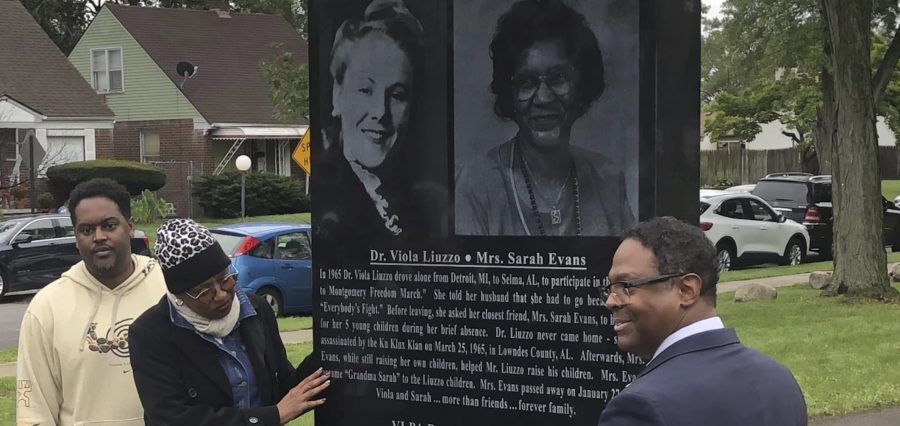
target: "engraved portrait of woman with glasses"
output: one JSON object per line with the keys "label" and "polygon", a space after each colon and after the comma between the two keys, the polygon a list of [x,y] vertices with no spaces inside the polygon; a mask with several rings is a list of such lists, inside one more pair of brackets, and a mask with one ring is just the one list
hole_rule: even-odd
{"label": "engraved portrait of woman with glasses", "polygon": [[498,117],[516,124],[516,132],[500,144],[466,162],[457,173],[455,229],[457,235],[523,236],[618,236],[633,223],[635,216],[622,170],[618,164],[603,154],[586,148],[595,146],[592,140],[610,136],[595,131],[578,141],[574,140],[573,127],[605,92],[605,62],[597,38],[584,16],[561,0],[522,0],[512,5],[499,19],[489,48],[492,67],[490,90],[494,98],[493,110]]}

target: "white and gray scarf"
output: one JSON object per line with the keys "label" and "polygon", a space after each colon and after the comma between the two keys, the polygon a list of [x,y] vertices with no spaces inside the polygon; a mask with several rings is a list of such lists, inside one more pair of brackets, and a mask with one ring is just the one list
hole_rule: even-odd
{"label": "white and gray scarf", "polygon": [[173,294],[167,291],[167,296],[172,307],[189,323],[193,326],[196,331],[212,336],[218,339],[222,339],[230,334],[234,329],[240,315],[240,303],[236,294],[233,298],[232,306],[229,312],[225,317],[218,319],[209,319],[202,316],[193,311]]}

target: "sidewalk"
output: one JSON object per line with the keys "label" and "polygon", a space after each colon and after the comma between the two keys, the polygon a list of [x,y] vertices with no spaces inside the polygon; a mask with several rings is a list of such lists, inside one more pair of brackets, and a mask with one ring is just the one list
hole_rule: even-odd
{"label": "sidewalk", "polygon": [[808,273],[789,275],[765,278],[753,279],[739,281],[721,282],[717,284],[717,293],[732,292],[741,286],[746,284],[755,283],[776,287],[789,286],[799,283],[808,282],[810,274]]}
{"label": "sidewalk", "polygon": [[311,329],[305,329],[307,330],[302,330],[287,332],[280,333],[282,340],[284,344],[296,344],[303,343],[312,342],[313,338],[313,334]]}
{"label": "sidewalk", "polygon": [[825,418],[812,421],[809,423],[814,426],[895,426],[900,425],[900,406],[891,408],[839,417]]}
{"label": "sidewalk", "polygon": [[[756,283],[777,287],[788,286],[799,283],[808,283],[809,279],[810,273],[799,274],[771,277],[738,281],[724,282],[717,283],[717,293],[734,291],[739,287],[745,284]],[[889,272],[894,265],[900,264],[900,263],[892,263],[887,265],[886,271]]]}

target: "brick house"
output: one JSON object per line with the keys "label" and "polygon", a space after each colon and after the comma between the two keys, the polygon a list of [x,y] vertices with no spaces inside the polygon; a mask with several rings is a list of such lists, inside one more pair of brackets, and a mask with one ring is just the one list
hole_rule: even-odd
{"label": "brick house", "polygon": [[[252,171],[302,177],[302,172],[290,159],[291,151],[308,128],[307,121],[287,122],[277,119],[268,96],[271,84],[261,69],[261,62],[278,52],[275,45],[293,54],[298,63],[307,63],[307,44],[281,16],[228,13],[217,9],[207,10],[170,9],[127,6],[107,3],[92,22],[69,56],[69,60],[98,93],[102,93],[115,116],[114,128],[98,136],[96,146],[97,157],[157,163],[167,169],[167,184],[159,194],[174,204],[179,216],[198,215],[196,200],[190,193],[190,181],[203,174],[216,174],[234,167],[234,158],[245,153],[253,160]],[[179,63],[183,69],[195,70],[190,79],[179,73]]]}
{"label": "brick house", "polygon": [[[102,96],[95,93],[87,82],[45,33],[19,1],[0,0],[0,188],[27,182],[30,174],[29,142],[33,140],[35,172],[39,178],[49,166],[73,161],[92,160],[96,155],[95,145],[98,137],[113,127],[113,113],[106,105]],[[0,207],[8,207],[9,200],[6,191],[0,189]]]}

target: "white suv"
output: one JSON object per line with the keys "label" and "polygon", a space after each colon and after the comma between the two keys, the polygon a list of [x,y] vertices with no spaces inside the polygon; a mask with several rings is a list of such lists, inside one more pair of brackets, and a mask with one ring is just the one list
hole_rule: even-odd
{"label": "white suv", "polygon": [[806,257],[810,243],[809,235],[804,226],[775,212],[773,208],[761,198],[747,193],[724,193],[700,197],[700,227],[716,247],[720,273],[729,270],[739,261],[744,264],[760,263],[776,259],[781,263],[787,265],[796,265],[801,263]]}

